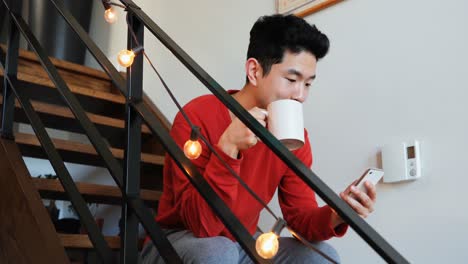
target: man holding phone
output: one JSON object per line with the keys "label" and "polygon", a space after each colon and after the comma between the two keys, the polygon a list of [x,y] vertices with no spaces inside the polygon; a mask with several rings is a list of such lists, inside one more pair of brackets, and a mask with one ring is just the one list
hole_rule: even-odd
{"label": "man holding phone", "polygon": [[[335,237],[344,236],[348,225],[328,206],[319,207],[313,191],[257,138],[249,129],[212,95],[197,97],[183,108],[195,125],[201,127],[201,131],[223,158],[258,196],[266,202],[270,201],[277,189],[282,214],[289,226],[333,259],[338,260],[339,256],[331,246],[323,241]],[[261,17],[252,28],[245,67],[247,79],[243,89],[228,91],[260,124],[266,126],[267,118],[264,110],[271,102],[283,99],[291,99],[303,103],[316,76],[317,61],[325,56],[329,48],[329,40],[325,35],[302,19],[294,16],[273,15]],[[160,200],[157,221],[165,229],[172,244],[185,263],[249,263],[249,259],[232,236],[171,158],[167,157],[164,169],[164,190]],[[255,238],[256,230],[262,206],[251,197],[208,148],[204,146],[201,156],[193,162],[212,187]],[[277,263],[328,263],[325,259],[293,238],[280,238],[280,250],[273,261]],[[361,191],[352,184],[339,195],[362,217],[366,217],[372,212],[376,198],[375,185],[365,182],[366,192]],[[190,136],[191,129],[179,112],[173,123],[171,135],[181,148]],[[305,145],[293,152],[306,166],[312,166],[312,152],[306,129],[304,133]],[[148,242],[142,251],[143,263],[162,263],[161,259],[152,243]]]}

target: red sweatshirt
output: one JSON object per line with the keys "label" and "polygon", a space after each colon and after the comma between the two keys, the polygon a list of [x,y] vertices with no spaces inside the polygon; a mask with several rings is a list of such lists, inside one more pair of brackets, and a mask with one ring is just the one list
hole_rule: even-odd
{"label": "red sweatshirt", "polygon": [[[334,236],[343,236],[347,229],[347,225],[343,224],[334,229],[330,224],[331,210],[328,206],[318,207],[314,192],[269,149],[260,141],[252,148],[242,151],[239,159],[232,158],[216,147],[218,140],[232,120],[227,109],[214,95],[206,95],[197,98],[188,103],[184,109],[191,120],[195,125],[200,127],[203,134],[233,169],[264,202],[268,204],[278,187],[279,202],[284,218],[290,227],[310,241],[326,240]],[[164,170],[164,181],[163,194],[160,200],[158,213],[156,220],[163,228],[178,228],[189,229],[198,237],[226,236],[234,241],[234,238],[208,205],[191,184],[173,160],[167,155]],[[238,182],[201,141],[203,147],[203,151],[200,157],[193,162],[211,186],[251,234],[255,233],[262,207]],[[171,132],[171,136],[181,148],[190,137],[190,127],[179,112],[175,118]],[[293,152],[304,164],[310,167],[312,163],[312,154],[307,132],[305,132],[305,146]]]}

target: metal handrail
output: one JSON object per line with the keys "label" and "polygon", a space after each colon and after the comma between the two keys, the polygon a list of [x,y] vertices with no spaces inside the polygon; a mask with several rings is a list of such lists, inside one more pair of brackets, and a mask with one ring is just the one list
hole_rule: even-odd
{"label": "metal handrail", "polygon": [[[11,80],[9,76],[5,75],[5,78],[9,83],[16,95],[27,112],[27,116],[42,146],[45,151],[66,191],[70,196],[71,201],[88,230],[91,241],[96,248],[100,256],[105,263],[113,263],[113,257],[109,248],[92,217],[81,195],[78,191],[61,158],[54,146],[47,133],[44,126],[30,104],[29,100],[25,99],[20,89],[14,89],[15,79]],[[22,17],[13,12],[9,8],[9,4],[3,1],[9,12],[11,18],[33,49],[42,65],[81,125],[95,148],[104,161],[115,181],[123,189],[122,175],[123,171],[122,168],[105,144],[96,128],[87,116],[79,103],[59,74],[57,70],[50,60]],[[165,249],[161,254],[164,260],[171,263],[182,263],[180,258],[172,247],[164,233],[154,220],[148,209],[143,207],[133,208],[144,226],[151,230],[150,235],[155,245]],[[128,197],[124,196],[125,203],[132,205],[142,204],[141,199],[133,197]]]}
{"label": "metal handrail", "polygon": [[[68,195],[72,204],[81,220],[88,231],[90,239],[97,250],[104,263],[113,263],[112,252],[99,230],[99,228],[94,220],[90,211],[78,190],[60,155],[53,145],[52,141],[48,135],[43,124],[38,115],[34,110],[29,100],[17,86],[17,78],[8,74],[4,74],[5,85],[8,85],[7,89],[11,89],[18,100],[27,116],[34,131],[53,167],[57,174],[59,179]],[[2,112],[4,119],[10,119],[6,122],[13,123],[12,116]],[[21,26],[16,27],[10,24],[10,28],[16,30],[22,30]],[[0,64],[1,69],[7,68],[2,65],[3,57],[3,51],[0,51],[2,54]],[[8,50],[18,49],[17,45],[14,47],[8,46]],[[17,58],[9,57],[12,60],[17,60]],[[11,20],[16,20],[13,16]]]}
{"label": "metal handrail", "polygon": [[409,262],[381,236],[332,190],[309,168],[305,166],[302,162],[285,147],[267,130],[261,125],[236,101],[205,71],[179,46],[140,8],[132,0],[119,0],[125,5],[128,12],[132,12],[134,16],[138,17],[153,35],[172,52],[175,57],[188,69],[235,115],[248,127],[290,168],[312,189],[329,205],[385,260],[391,263],[407,263]]}

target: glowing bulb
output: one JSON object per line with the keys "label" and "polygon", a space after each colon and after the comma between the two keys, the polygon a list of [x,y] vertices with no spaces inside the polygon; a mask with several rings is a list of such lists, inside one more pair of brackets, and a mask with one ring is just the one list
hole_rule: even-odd
{"label": "glowing bulb", "polygon": [[117,20],[117,16],[113,9],[112,8],[108,8],[105,12],[104,17],[107,22],[111,24],[115,22]]}
{"label": "glowing bulb", "polygon": [[187,158],[192,159],[197,159],[200,155],[202,151],[202,147],[198,140],[188,140],[184,145],[184,152]]}
{"label": "glowing bulb", "polygon": [[132,65],[135,55],[135,54],[133,51],[129,50],[123,50],[118,53],[118,61],[121,66],[125,67],[129,67]]}
{"label": "glowing bulb", "polygon": [[275,233],[271,232],[269,232],[261,235],[257,238],[256,243],[256,250],[259,255],[263,258],[266,259],[270,259],[274,257],[277,254],[279,245],[278,237]]}

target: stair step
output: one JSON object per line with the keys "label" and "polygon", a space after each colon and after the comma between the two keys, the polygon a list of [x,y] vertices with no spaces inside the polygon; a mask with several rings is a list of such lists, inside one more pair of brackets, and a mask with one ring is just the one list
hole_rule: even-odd
{"label": "stair step", "polygon": [[[84,66],[75,65],[69,69],[58,69],[60,74],[85,110],[97,114],[119,118],[123,118],[125,113],[125,99],[112,85],[109,78],[103,78],[104,76],[95,77],[98,75],[106,75],[102,72],[97,74],[96,70],[89,69],[86,71]],[[20,58],[18,63],[17,88],[22,90],[30,99],[44,102],[52,104],[65,105],[64,101],[47,74],[35,57],[35,55],[30,52],[20,50]],[[53,62],[57,63],[62,66],[74,65],[73,64],[51,58]],[[0,76],[5,75],[0,68]],[[1,82],[0,87],[3,87],[3,82]],[[25,59],[24,54],[28,54]],[[90,76],[89,72],[93,72]],[[30,58],[34,56],[34,59]]]}
{"label": "stair step", "polygon": [[[73,93],[86,96],[108,101],[120,104],[125,104],[125,99],[122,95],[118,94],[91,89],[81,85],[67,83],[68,86]],[[22,72],[18,72],[17,77],[19,81],[34,83],[38,85],[55,89],[54,83],[48,78],[44,78],[30,75],[30,73]]]}
{"label": "stair step", "polygon": [[[93,90],[108,92],[113,92],[114,90],[107,74],[102,71],[66,61],[50,57],[49,58],[52,63],[57,69],[59,73],[67,83],[87,87]],[[21,49],[19,51],[18,72],[23,73],[40,78],[49,79],[48,74],[42,66],[34,52]],[[4,53],[6,49],[5,45],[0,44],[0,48]]]}
{"label": "stair step", "polygon": [[[67,107],[56,105],[35,101],[30,102],[46,127],[61,130],[77,133],[84,133],[83,129],[79,123],[75,118],[71,110]],[[101,135],[106,138],[110,145],[117,148],[123,148],[125,143],[125,121],[121,119],[113,118],[87,112],[87,115],[91,122],[95,124]],[[143,151],[146,152],[158,154],[164,154],[165,152],[162,148],[157,140],[153,136],[147,125],[142,124],[142,143]],[[30,124],[29,120],[17,100],[15,103],[15,121],[19,123]],[[2,111],[1,106],[3,103],[3,97],[0,93],[0,114]]]}
{"label": "stair step", "polygon": [[[95,203],[108,204],[121,205],[122,200],[122,195],[120,190],[118,187],[112,186],[80,182],[76,182],[76,185],[79,191],[87,202]],[[68,196],[65,192],[61,182],[57,179],[51,179],[33,178],[33,184],[39,192],[42,198],[46,199],[63,200],[69,200]],[[141,199],[148,205],[154,208],[158,201],[162,193],[158,191],[142,189],[140,192]]]}
{"label": "stair step", "polygon": [[[72,249],[92,249],[94,248],[87,234],[58,234],[60,240],[64,248]],[[120,243],[120,236],[104,236],[105,239],[111,249],[115,250],[119,250],[121,246]],[[141,249],[143,245],[143,240],[139,240],[138,248]]]}
{"label": "stair step", "polygon": [[[48,115],[51,115],[66,119],[71,119],[75,120],[75,117],[70,109],[66,107],[35,101],[31,101],[32,106],[36,112]],[[121,119],[118,119],[100,115],[91,113],[86,113],[88,117],[92,123],[104,126],[108,126],[121,129],[125,129],[125,121]],[[142,133],[152,133],[147,126],[143,124],[142,127]],[[22,108],[18,101],[16,99],[15,104],[15,108]],[[3,95],[0,94],[0,106],[3,102]]]}
{"label": "stair step", "polygon": [[[96,151],[92,145],[59,139],[52,139],[53,143],[57,150],[63,154],[62,157],[65,161],[84,164],[97,165],[101,166],[102,162]],[[15,133],[15,142],[19,145],[23,155],[33,157],[43,157],[44,154],[39,141],[35,135],[22,133]],[[141,162],[153,165],[164,165],[164,156],[145,153],[141,153]],[[122,160],[124,157],[124,149],[110,148],[110,150],[115,157]]]}
{"label": "stair step", "polygon": [[[74,86],[69,86],[70,90],[72,91],[84,110],[88,112],[115,118],[123,119],[125,115],[125,99],[122,95],[118,95],[113,93],[98,91],[86,88]],[[32,100],[57,105],[67,106],[66,105],[61,95],[49,80],[18,73],[18,82],[15,88],[20,89],[26,96]],[[0,71],[0,77],[3,78],[3,72]],[[3,88],[3,82],[0,82],[0,88]]]}

